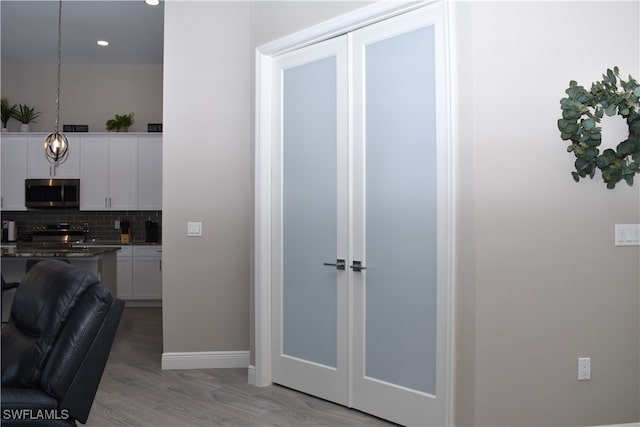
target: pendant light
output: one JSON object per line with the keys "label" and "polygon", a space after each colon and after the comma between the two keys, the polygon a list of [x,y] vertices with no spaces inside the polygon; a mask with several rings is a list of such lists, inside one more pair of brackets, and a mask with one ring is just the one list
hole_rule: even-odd
{"label": "pendant light", "polygon": [[57,167],[66,160],[68,156],[69,144],[68,138],[60,131],[59,124],[60,87],[61,77],[61,22],[62,0],[59,0],[58,15],[57,65],[57,85],[56,108],[56,114],[55,131],[47,135],[44,142],[44,149],[46,158],[53,166],[53,175],[55,176]]}

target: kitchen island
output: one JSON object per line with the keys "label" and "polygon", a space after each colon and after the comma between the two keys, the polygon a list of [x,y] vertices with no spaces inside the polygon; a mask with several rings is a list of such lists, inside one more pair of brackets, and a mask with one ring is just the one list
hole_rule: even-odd
{"label": "kitchen island", "polygon": [[[56,259],[65,258],[72,264],[79,266],[94,274],[110,291],[112,295],[117,296],[117,268],[116,255],[120,247],[98,247],[90,246],[59,248],[46,248],[35,246],[12,246],[1,248],[2,275],[7,282],[21,282],[26,272],[26,264],[28,259]],[[5,307],[3,294],[3,310]]]}

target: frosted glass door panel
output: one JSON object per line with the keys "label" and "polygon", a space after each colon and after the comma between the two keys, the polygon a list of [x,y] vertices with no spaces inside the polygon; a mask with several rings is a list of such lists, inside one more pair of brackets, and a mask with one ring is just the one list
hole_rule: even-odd
{"label": "frosted glass door panel", "polygon": [[366,70],[366,266],[366,351],[365,372],[368,377],[431,394],[435,393],[436,353],[436,125],[434,27],[426,27],[368,45],[365,52]]}
{"label": "frosted glass door panel", "polygon": [[336,368],[337,293],[336,288],[338,270],[323,265],[323,262],[335,262],[337,243],[337,184],[336,57],[331,57],[285,70],[283,74],[283,296],[283,354]]}

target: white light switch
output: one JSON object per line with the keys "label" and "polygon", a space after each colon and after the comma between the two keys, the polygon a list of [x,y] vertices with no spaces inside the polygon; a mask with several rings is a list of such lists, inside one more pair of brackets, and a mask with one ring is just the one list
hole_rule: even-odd
{"label": "white light switch", "polygon": [[615,224],[615,246],[640,246],[640,224]]}
{"label": "white light switch", "polygon": [[202,236],[202,222],[188,222],[187,236],[195,236],[197,237]]}

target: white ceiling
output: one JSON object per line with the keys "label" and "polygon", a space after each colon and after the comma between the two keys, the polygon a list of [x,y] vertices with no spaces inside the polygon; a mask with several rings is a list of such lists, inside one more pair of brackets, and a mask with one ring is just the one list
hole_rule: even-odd
{"label": "white ceiling", "polygon": [[[163,57],[163,2],[158,6],[148,6],[141,0],[112,0],[108,1],[92,0],[86,1],[65,0],[62,4],[62,63],[94,63],[101,64],[136,63],[161,64]],[[57,59],[57,39],[58,1],[44,1],[24,0],[18,1],[0,0],[1,27],[1,61],[12,63],[55,63]],[[98,47],[96,41],[100,39],[107,40],[112,44],[108,47]]]}

